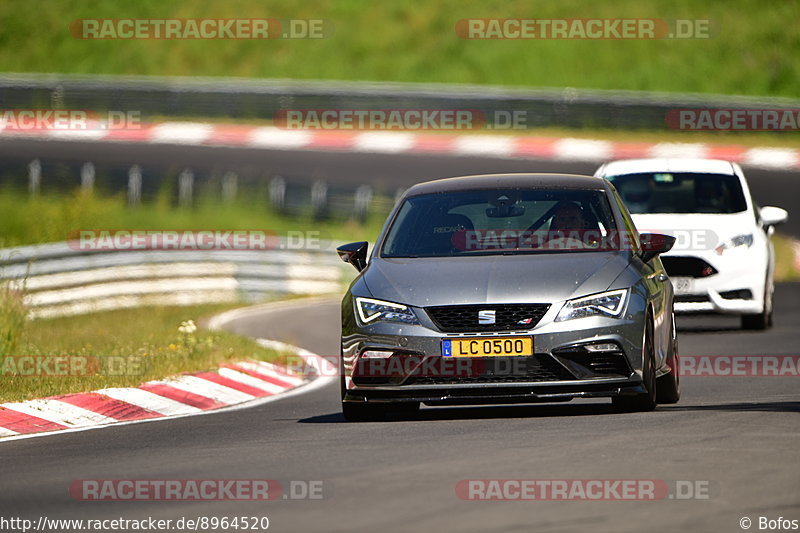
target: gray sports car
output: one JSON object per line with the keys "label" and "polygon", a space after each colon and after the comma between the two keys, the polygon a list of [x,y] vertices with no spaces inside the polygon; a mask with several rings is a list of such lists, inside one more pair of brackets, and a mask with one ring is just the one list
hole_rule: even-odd
{"label": "gray sports car", "polygon": [[656,234],[639,234],[612,183],[597,177],[548,174],[505,174],[450,178],[418,184],[408,190],[393,209],[368,259],[366,241],[341,246],[337,253],[360,272],[342,301],[341,372],[342,410],[348,420],[375,419],[388,412],[413,413],[423,402],[427,405],[526,403],[568,401],[574,398],[610,397],[617,408],[626,411],[652,411],[658,403],[676,403],[679,398],[678,354],[673,311],[673,288],[658,256],[672,247],[674,238]]}

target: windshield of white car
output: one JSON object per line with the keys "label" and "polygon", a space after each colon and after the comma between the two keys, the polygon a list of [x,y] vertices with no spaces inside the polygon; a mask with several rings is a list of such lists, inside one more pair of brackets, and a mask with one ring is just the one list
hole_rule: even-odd
{"label": "windshield of white car", "polygon": [[747,210],[747,205],[738,177],[733,175],[702,173],[679,173],[656,172],[627,174],[606,177],[616,188],[631,214],[670,213],[698,213],[721,214],[737,213]]}
{"label": "windshield of white car", "polygon": [[407,198],[395,216],[381,250],[381,257],[440,257],[478,255],[511,255],[527,253],[552,253],[570,251],[599,251],[618,250],[620,245],[613,214],[605,191],[591,190],[546,190],[505,189],[501,190],[474,190],[420,195]]}

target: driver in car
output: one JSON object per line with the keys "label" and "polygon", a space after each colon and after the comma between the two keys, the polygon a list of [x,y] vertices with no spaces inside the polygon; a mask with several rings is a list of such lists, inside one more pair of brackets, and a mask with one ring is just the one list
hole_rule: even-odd
{"label": "driver in car", "polygon": [[574,202],[561,201],[553,209],[553,214],[550,225],[548,239],[552,245],[563,244],[570,247],[577,247],[596,246],[601,236],[598,228],[589,228],[582,207]]}

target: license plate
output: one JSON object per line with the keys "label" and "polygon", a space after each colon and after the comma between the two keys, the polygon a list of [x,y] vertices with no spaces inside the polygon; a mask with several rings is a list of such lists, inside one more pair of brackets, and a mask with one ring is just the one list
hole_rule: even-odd
{"label": "license plate", "polygon": [[442,355],[446,357],[486,357],[533,356],[533,337],[483,337],[442,339]]}
{"label": "license plate", "polygon": [[694,290],[694,279],[687,277],[672,277],[671,280],[676,294],[691,294]]}

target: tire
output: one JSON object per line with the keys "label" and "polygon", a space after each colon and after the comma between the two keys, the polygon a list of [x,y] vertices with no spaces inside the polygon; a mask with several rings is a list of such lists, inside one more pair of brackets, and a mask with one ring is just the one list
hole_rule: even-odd
{"label": "tire", "polygon": [[388,415],[394,415],[394,417],[410,417],[416,414],[420,408],[420,402],[405,402],[394,404],[378,404],[370,403],[342,402],[342,412],[346,420],[353,422],[372,421],[378,421],[386,419]]}
{"label": "tire", "polygon": [[770,328],[773,324],[773,311],[772,294],[769,288],[768,282],[765,282],[764,299],[764,307],[761,313],[750,315],[741,315],[741,328],[745,330],[762,331]]}
{"label": "tire", "polygon": [[672,340],[671,352],[668,360],[668,364],[671,369],[669,373],[657,378],[656,383],[656,398],[658,404],[673,404],[678,403],[680,396],[679,354],[678,347],[678,342],[675,330],[675,320],[673,314],[671,330]]}
{"label": "tire", "polygon": [[612,403],[615,409],[622,412],[645,412],[654,410],[657,404],[657,381],[655,376],[654,359],[653,328],[653,322],[650,314],[648,313],[646,321],[644,345],[643,348],[643,385],[646,391],[640,394],[625,396],[616,396],[612,398]]}
{"label": "tire", "polygon": [[342,402],[342,412],[346,420],[351,422],[374,421],[382,419],[385,413],[381,405],[365,403]]}

